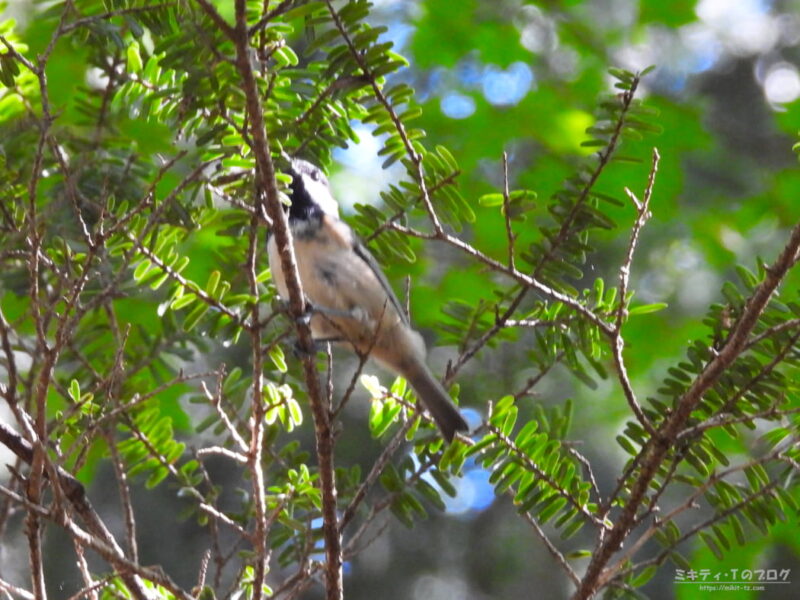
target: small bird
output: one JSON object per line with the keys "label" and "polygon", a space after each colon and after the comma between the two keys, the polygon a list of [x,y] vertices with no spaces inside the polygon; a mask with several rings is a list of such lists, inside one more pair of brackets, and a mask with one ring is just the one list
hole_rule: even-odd
{"label": "small bird", "polygon": [[[339,218],[338,204],[332,195],[327,179],[320,169],[305,160],[292,159],[288,172],[292,177],[288,215],[298,270],[304,292],[310,304],[310,329],[315,340],[337,342],[363,356],[368,355],[409,382],[449,443],[457,431],[467,431],[467,424],[445,390],[428,368],[425,361],[426,348],[421,335],[412,329],[408,319],[377,262],[360,242],[347,224]],[[275,239],[271,235],[268,242],[269,265],[279,293],[284,300],[288,299],[288,292]]]}

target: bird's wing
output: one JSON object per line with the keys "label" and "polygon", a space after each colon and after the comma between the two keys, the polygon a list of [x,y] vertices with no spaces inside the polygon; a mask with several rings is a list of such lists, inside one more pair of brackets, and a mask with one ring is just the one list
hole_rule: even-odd
{"label": "bird's wing", "polygon": [[376,260],[365,246],[360,242],[356,240],[353,245],[353,250],[368,266],[378,280],[385,291],[387,296],[398,314],[401,320],[406,326],[410,326],[408,318],[404,309],[400,303],[388,281]]}

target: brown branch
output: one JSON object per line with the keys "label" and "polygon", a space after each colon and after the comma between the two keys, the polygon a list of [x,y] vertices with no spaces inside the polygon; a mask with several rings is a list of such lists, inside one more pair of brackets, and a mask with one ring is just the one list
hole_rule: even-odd
{"label": "brown branch", "polygon": [[200,510],[210,516],[214,519],[219,521],[228,526],[239,534],[244,539],[253,541],[253,536],[250,534],[237,523],[215,507],[205,502],[200,501],[197,506]]}
{"label": "brown branch", "polygon": [[[81,531],[83,540],[86,535],[92,541],[84,543],[101,553],[119,573],[137,600],[146,600],[148,596],[141,582],[136,575],[137,569],[129,568],[136,563],[125,558],[123,552],[92,506],[85,492],[84,486],[73,476],[61,467],[54,467],[43,472],[44,476],[60,488],[91,533]],[[33,463],[36,454],[35,446],[0,421],[0,442],[8,448],[20,459],[29,465]],[[55,518],[62,527],[70,528],[65,526],[64,519],[69,519],[61,510],[55,515],[29,500],[4,488],[0,488],[5,495],[24,505],[30,514],[35,513],[38,517]],[[102,547],[102,551],[98,550],[98,545]]]}
{"label": "brown branch", "polygon": [[[313,355],[314,343],[308,323],[302,320],[306,307],[287,218],[279,199],[267,130],[265,126],[262,103],[252,64],[245,0],[235,0],[235,26],[230,28],[207,0],[197,0],[200,5],[234,43],[236,50],[235,66],[241,78],[249,122],[252,150],[256,159],[258,183],[266,194],[266,211],[271,221],[289,297],[289,311],[295,322],[299,345],[306,354],[302,362],[306,385],[314,418],[316,443],[323,503],[323,534],[325,538],[327,594],[328,600],[342,599],[342,571],[341,542],[337,517],[337,499],[333,455],[334,437],[330,422],[329,408],[325,405]],[[256,600],[262,598],[262,585],[265,574],[262,568],[256,568],[253,587]],[[262,373],[254,373],[254,378],[260,378]],[[263,514],[258,520],[264,526]],[[250,460],[260,460],[259,456]]]}
{"label": "brown branch", "polygon": [[[263,396],[264,376],[263,354],[261,350],[262,342],[262,329],[256,325],[250,332],[251,339],[253,368],[251,409],[252,415],[250,444],[247,450],[248,466],[251,473],[255,512],[255,529],[252,537],[256,563],[254,579],[254,598],[260,600],[265,577],[269,570],[269,554],[267,536],[268,531],[265,483],[262,462],[264,445],[265,409]],[[258,233],[258,217],[254,214],[251,218],[249,233],[249,245],[247,259],[247,274],[251,296],[258,297],[257,277]],[[251,315],[252,323],[257,324],[260,320],[260,306],[258,300],[252,305]],[[239,21],[239,7],[237,3],[237,24]]]}
{"label": "brown branch", "polygon": [[746,349],[749,350],[764,340],[778,333],[800,327],[800,318],[796,318],[794,319],[790,319],[770,327],[752,338],[747,344]]}
{"label": "brown branch", "polygon": [[738,391],[722,405],[718,412],[723,413],[734,410],[738,401],[746,395],[754,386],[760,382],[776,369],[784,360],[789,353],[794,350],[797,343],[800,338],[800,330],[791,337],[780,351],[776,352],[772,359],[760,369],[758,373],[749,381],[744,385],[742,385]]}
{"label": "brown branch", "polygon": [[[14,58],[33,72],[37,79],[40,95],[41,116],[38,120],[39,134],[30,177],[28,181],[28,206],[25,213],[26,229],[26,242],[29,248],[28,260],[31,306],[37,341],[37,355],[43,356],[43,363],[35,377],[32,399],[34,423],[32,427],[14,406],[10,406],[31,444],[30,471],[25,486],[26,508],[39,503],[43,490],[44,478],[49,475],[55,477],[44,448],[47,438],[47,393],[58,354],[57,350],[49,347],[47,340],[47,323],[40,310],[40,261],[42,242],[37,204],[39,184],[44,168],[44,151],[54,119],[51,114],[46,69],[46,64],[60,35],[71,6],[66,5],[45,50],[38,56],[35,64],[21,56],[4,38],[0,39]],[[35,511],[28,510],[26,519],[32,583],[34,594],[38,599],[47,600],[42,561],[40,517]],[[58,483],[54,481],[54,490],[57,496],[60,492]],[[35,370],[32,364],[31,369],[32,377]]]}
{"label": "brown branch", "polygon": [[214,23],[228,38],[233,39],[235,35],[235,30],[220,14],[209,0],[196,0],[198,4],[202,7],[204,11]]}
{"label": "brown branch", "polygon": [[230,419],[222,406],[222,376],[223,372],[221,369],[218,378],[218,384],[215,394],[211,394],[204,381],[200,383],[204,394],[214,408],[231,437],[238,447],[241,452],[245,453],[249,453],[249,445],[241,436],[233,423]]}
{"label": "brown branch", "polygon": [[520,390],[514,393],[515,402],[531,393],[531,389],[535,387],[559,361],[563,358],[564,354],[562,351],[551,362],[540,369],[539,373],[533,376],[528,378],[526,382]]}
{"label": "brown branch", "polygon": [[79,571],[83,580],[84,586],[80,593],[80,597],[86,600],[97,600],[96,588],[104,586],[108,584],[108,578],[103,581],[93,583],[93,580],[85,554],[84,547],[75,540],[71,540],[77,557],[77,563]]}
{"label": "brown branch", "polygon": [[111,577],[109,576],[94,582],[90,585],[87,585],[83,588],[68,598],[67,600],[88,600],[96,600],[97,596],[96,592],[108,586],[111,582]]}
{"label": "brown branch", "polygon": [[0,589],[7,594],[12,594],[19,597],[23,600],[36,600],[36,597],[31,593],[24,589],[17,587],[10,583],[0,579]]}
{"label": "brown branch", "polygon": [[246,465],[248,461],[247,455],[235,452],[229,449],[219,446],[211,446],[203,448],[197,450],[197,456],[201,458],[206,456],[215,455],[223,456],[230,459],[239,464]]}
{"label": "brown branch", "polygon": [[389,443],[385,446],[377,460],[373,464],[367,476],[360,485],[342,516],[340,528],[344,529],[354,517],[359,506],[365,498],[367,493],[383,471],[386,465],[402,444],[408,431],[416,419],[409,419],[395,434]]}
{"label": "brown branch", "polygon": [[777,406],[773,405],[768,409],[751,414],[737,417],[729,417],[727,418],[722,415],[716,415],[697,425],[686,429],[680,432],[677,439],[691,439],[703,432],[710,429],[754,421],[760,419],[775,419],[779,417],[800,413],[800,408],[778,410]]}
{"label": "brown branch", "polygon": [[720,349],[677,402],[675,409],[659,428],[656,436],[650,439],[640,451],[641,460],[639,474],[632,483],[630,494],[619,517],[595,551],[573,600],[587,600],[598,590],[603,580],[608,578],[603,574],[606,566],[625,539],[636,520],[636,514],[646,499],[647,490],[672,445],[693,411],[704,395],[714,384],[745,348],[750,334],[767,305],[772,295],[795,263],[800,249],[800,223],[793,228],[786,245],[774,263],[766,269],[764,281],[756,288],[746,304],[743,312]]}
{"label": "brown branch", "polygon": [[[47,594],[44,575],[44,568],[42,546],[42,529],[40,516],[35,511],[28,511],[25,520],[25,531],[28,541],[28,549],[30,569],[30,574],[34,593],[37,600],[47,600]],[[36,498],[38,495],[31,492],[34,488],[31,484],[34,480],[28,480],[28,500],[32,503],[32,498]]]}
{"label": "brown branch", "polygon": [[[719,473],[713,474],[700,484],[686,499],[664,516],[656,519],[637,539],[616,562],[614,566],[604,571],[608,577],[616,576],[628,561],[632,560],[638,550],[666,524],[676,519],[679,515],[688,510],[697,507],[697,500],[705,494],[708,489],[731,475],[741,472],[756,465],[761,465],[780,456],[784,449],[775,449],[767,455],[727,469]],[[724,512],[724,516],[728,516],[743,506],[747,506],[752,498],[762,494],[777,485],[777,481],[773,481],[752,496],[731,507]],[[696,525],[677,541],[675,545],[708,526],[709,522]]]}
{"label": "brown branch", "polygon": [[10,405],[16,404],[17,396],[17,371],[15,355],[12,349],[9,334],[11,330],[9,324],[6,319],[0,306],[0,340],[5,358],[5,366],[6,370],[7,384],[0,384],[0,391]]}

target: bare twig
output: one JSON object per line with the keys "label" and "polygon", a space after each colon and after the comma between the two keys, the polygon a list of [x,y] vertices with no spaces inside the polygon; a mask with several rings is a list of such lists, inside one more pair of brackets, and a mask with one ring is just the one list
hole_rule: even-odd
{"label": "bare twig", "polygon": [[83,546],[73,539],[73,545],[77,558],[78,567],[84,584],[84,588],[78,596],[87,600],[97,600],[97,595],[96,591],[108,584],[108,579],[98,582],[94,582],[90,572],[88,563]]}
{"label": "bare twig", "polygon": [[352,500],[342,515],[340,527],[343,529],[349,524],[355,515],[359,506],[365,498],[367,493],[379,476],[383,470],[402,444],[407,433],[414,421],[410,419],[396,432],[388,444],[386,445],[378,458],[373,464],[367,476],[361,483]]}
{"label": "bare twig", "polygon": [[515,244],[516,236],[513,231],[511,223],[511,212],[509,190],[508,167],[508,153],[504,151],[502,156],[503,174],[503,210],[505,222],[508,252],[508,266],[511,271],[516,271],[515,256]]}
{"label": "bare twig", "polygon": [[[48,478],[62,490],[74,509],[83,520],[89,532],[82,530],[75,525],[63,510],[58,510],[54,513],[0,485],[0,493],[26,507],[29,514],[34,513],[40,518],[54,519],[71,534],[74,540],[97,551],[115,567],[137,600],[145,600],[149,597],[139,579],[140,574],[148,571],[126,557],[92,506],[81,483],[61,467],[46,470]],[[35,450],[32,444],[4,424],[0,422],[0,442],[26,463],[31,464],[35,458]],[[154,581],[164,582],[166,587],[179,597],[188,600],[188,596],[164,576],[159,575],[154,577],[146,577]]]}
{"label": "bare twig", "polygon": [[527,511],[521,514],[525,520],[530,524],[537,536],[544,544],[546,548],[569,578],[576,586],[580,584],[580,579],[568,562],[565,556],[558,550],[533,517]]}
{"label": "bare twig", "polygon": [[772,326],[755,336],[748,342],[745,348],[748,351],[766,339],[785,331],[790,331],[797,328],[800,328],[800,318],[796,318],[794,319],[789,319],[778,324]]}
{"label": "bare twig", "polygon": [[128,556],[133,562],[138,562],[138,546],[136,536],[136,529],[134,512],[131,497],[127,474],[124,465],[120,456],[112,433],[108,433],[106,436],[107,445],[110,451],[113,465],[118,485],[121,506],[125,522],[126,539],[128,548]]}
{"label": "bare twig", "polygon": [[233,440],[239,448],[245,454],[249,452],[249,447],[247,443],[241,436],[235,426],[230,419],[221,404],[222,398],[222,378],[223,372],[221,369],[218,376],[218,381],[217,388],[214,394],[211,393],[205,383],[201,381],[201,387],[206,397],[217,412],[221,421],[225,426],[228,432]]}
{"label": "bare twig", "polygon": [[13,585],[10,583],[0,579],[0,590],[4,591],[7,594],[12,594],[24,600],[36,600],[36,597],[30,592],[26,590]]}
{"label": "bare twig", "polygon": [[653,190],[660,157],[658,150],[653,148],[652,162],[647,185],[641,203],[630,190],[626,188],[626,192],[631,199],[637,211],[637,218],[632,229],[626,255],[619,271],[618,304],[615,317],[615,322],[611,342],[616,371],[627,402],[639,422],[651,436],[655,435],[655,429],[644,413],[638,401],[634,390],[629,378],[623,356],[624,342],[622,335],[622,328],[627,316],[627,297],[631,267],[635,250],[637,246],[640,232],[650,216],[649,205]]}
{"label": "bare twig", "polygon": [[[416,206],[424,199],[421,193],[416,200],[407,208],[399,209],[364,239],[364,243],[369,243],[380,235],[386,230],[391,228],[392,224],[403,218],[409,209]],[[449,173],[437,181],[427,189],[427,193],[431,194],[444,187],[453,183],[461,173],[460,169]]]}
{"label": "bare twig", "polygon": [[428,234],[393,223],[392,228],[402,233],[422,239],[443,241],[457,248],[466,254],[489,266],[492,270],[506,275],[527,287],[540,293],[545,296],[564,304],[582,316],[588,321],[598,327],[605,334],[610,336],[613,332],[612,326],[578,300],[554,289],[534,278],[519,271],[513,270],[473,247],[459,238],[443,232],[439,234]]}

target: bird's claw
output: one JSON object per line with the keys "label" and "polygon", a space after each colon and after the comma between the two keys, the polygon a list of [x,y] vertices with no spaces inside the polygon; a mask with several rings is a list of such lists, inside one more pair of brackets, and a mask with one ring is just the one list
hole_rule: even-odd
{"label": "bird's claw", "polygon": [[295,339],[294,343],[292,345],[292,353],[296,358],[301,360],[306,358],[313,357],[316,355],[320,348],[317,342],[313,342],[312,347],[310,351],[303,347],[299,339]]}
{"label": "bird's claw", "polygon": [[323,349],[323,345],[329,343],[338,343],[343,341],[342,338],[338,338],[330,337],[332,338],[314,339],[313,342],[313,346],[311,351],[304,349],[301,344],[299,339],[296,339],[292,345],[292,353],[296,358],[301,359],[314,356]]}

